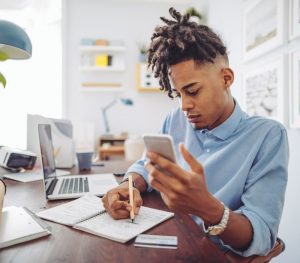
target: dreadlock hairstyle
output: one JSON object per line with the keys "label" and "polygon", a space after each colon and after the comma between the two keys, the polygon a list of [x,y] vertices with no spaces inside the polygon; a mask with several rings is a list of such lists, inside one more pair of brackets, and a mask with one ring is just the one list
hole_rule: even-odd
{"label": "dreadlock hairstyle", "polygon": [[171,86],[169,80],[169,67],[178,63],[192,59],[193,59],[197,65],[208,62],[213,63],[215,58],[219,55],[223,56],[227,60],[228,60],[226,48],[221,40],[209,27],[189,21],[190,14],[182,15],[172,7],[169,10],[170,15],[176,20],[170,20],[163,17],[159,18],[167,25],[156,27],[151,39],[150,47],[148,50],[148,65],[152,70],[156,78],[159,78],[160,89],[168,92],[168,97],[173,98]]}

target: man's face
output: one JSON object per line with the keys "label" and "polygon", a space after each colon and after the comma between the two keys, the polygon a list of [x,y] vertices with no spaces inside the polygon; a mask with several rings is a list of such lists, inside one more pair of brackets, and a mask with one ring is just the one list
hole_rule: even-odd
{"label": "man's face", "polygon": [[179,95],[180,105],[188,120],[196,130],[205,128],[212,129],[216,127],[226,120],[233,111],[234,105],[229,88],[233,80],[233,72],[228,67],[227,63],[221,58],[217,58],[214,63],[207,63],[196,66],[194,60],[185,61],[171,66],[170,78],[174,92]]}

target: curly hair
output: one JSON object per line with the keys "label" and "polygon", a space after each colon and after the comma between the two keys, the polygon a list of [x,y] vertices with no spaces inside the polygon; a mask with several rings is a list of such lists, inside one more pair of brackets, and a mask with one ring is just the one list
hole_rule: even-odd
{"label": "curly hair", "polygon": [[221,39],[208,27],[204,25],[200,25],[194,22],[189,21],[190,14],[182,15],[172,7],[169,10],[170,15],[176,20],[170,20],[163,17],[159,18],[167,25],[156,27],[151,39],[150,47],[147,52],[148,56],[148,67],[151,68],[154,74],[155,78],[159,78],[160,89],[168,92],[168,97],[173,98],[171,86],[169,80],[169,67],[178,63],[192,59],[193,59],[197,65],[208,62],[213,63],[215,58],[220,54],[224,59],[228,60],[227,51]]}

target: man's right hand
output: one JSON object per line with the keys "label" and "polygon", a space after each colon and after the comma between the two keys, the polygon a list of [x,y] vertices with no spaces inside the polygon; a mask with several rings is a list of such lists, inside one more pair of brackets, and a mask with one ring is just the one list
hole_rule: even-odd
{"label": "man's right hand", "polygon": [[[102,199],[103,204],[107,212],[115,219],[120,219],[129,218],[130,216],[130,212],[132,208],[130,204],[129,203],[129,191],[128,182],[123,183],[117,187],[110,190],[106,193]],[[133,188],[134,203],[133,206],[134,211],[135,215],[137,215],[141,206],[143,202],[141,197],[140,192],[137,188]]]}

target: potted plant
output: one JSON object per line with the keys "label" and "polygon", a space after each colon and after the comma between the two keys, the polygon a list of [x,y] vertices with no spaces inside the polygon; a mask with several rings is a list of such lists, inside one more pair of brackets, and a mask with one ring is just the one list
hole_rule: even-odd
{"label": "potted plant", "polygon": [[143,43],[141,44],[142,43],[138,44],[139,52],[139,62],[142,63],[146,63],[147,59],[147,52],[148,48],[147,48],[146,44]]}
{"label": "potted plant", "polygon": [[200,24],[203,19],[203,15],[193,7],[191,7],[186,10],[186,14],[190,14],[190,20],[199,24]]}

